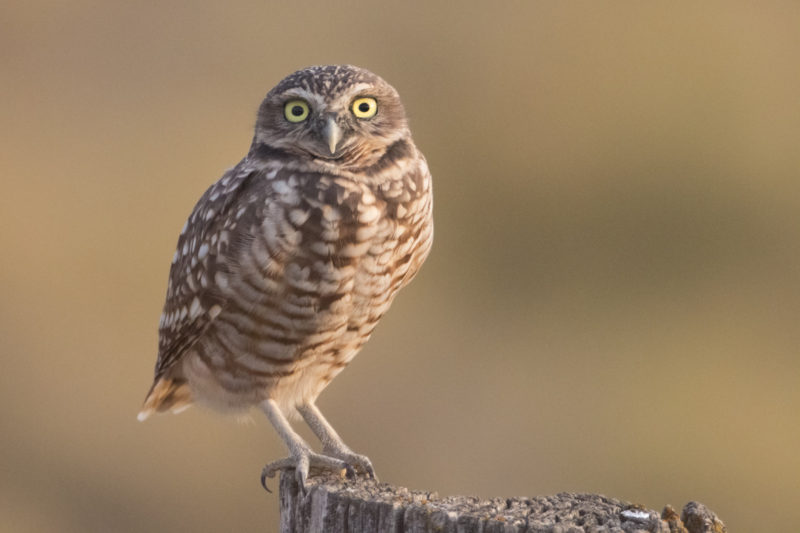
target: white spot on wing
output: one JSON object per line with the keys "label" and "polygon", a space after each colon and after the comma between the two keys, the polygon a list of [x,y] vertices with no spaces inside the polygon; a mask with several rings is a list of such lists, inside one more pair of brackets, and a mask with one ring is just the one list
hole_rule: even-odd
{"label": "white spot on wing", "polygon": [[285,181],[274,181],[272,184],[273,190],[279,194],[286,195],[290,193],[291,189]]}
{"label": "white spot on wing", "polygon": [[192,302],[189,311],[190,318],[193,319],[200,315],[203,309],[198,298],[196,296]]}
{"label": "white spot on wing", "polygon": [[308,219],[310,215],[310,211],[299,209],[294,209],[290,211],[289,216],[290,221],[297,226],[304,224]]}

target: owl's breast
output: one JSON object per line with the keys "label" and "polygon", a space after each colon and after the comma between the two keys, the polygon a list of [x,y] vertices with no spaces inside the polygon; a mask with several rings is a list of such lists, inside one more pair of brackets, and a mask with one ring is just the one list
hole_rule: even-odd
{"label": "owl's breast", "polygon": [[296,360],[312,353],[354,353],[365,342],[401,287],[411,279],[427,253],[431,238],[430,192],[422,187],[392,184],[383,187],[337,176],[291,174],[283,177],[279,174],[268,182],[267,192],[251,215],[244,214],[240,220],[237,250],[224,291],[227,303],[221,319],[245,317],[253,334],[263,340],[252,348],[262,355],[283,360]]}
{"label": "owl's breast", "polygon": [[301,281],[316,284],[321,311],[339,309],[351,320],[372,315],[391,297],[393,283],[396,273],[393,252],[406,230],[405,224],[396,215],[396,209],[367,185],[340,178],[323,177],[313,184],[300,199],[301,212],[293,213],[297,222],[303,221],[297,227],[299,242],[291,259],[307,276]]}
{"label": "owl's breast", "polygon": [[310,267],[309,272],[318,275],[321,293],[332,291],[342,295],[350,295],[353,315],[367,314],[372,318],[381,316],[396,292],[408,277],[410,270],[418,268],[429,246],[424,228],[430,226],[430,195],[415,173],[377,185],[340,178],[325,177],[315,181],[312,187],[308,187],[300,202],[304,207],[302,217],[296,212],[296,219],[305,218],[302,225],[298,226],[302,243],[297,249],[296,261]]}

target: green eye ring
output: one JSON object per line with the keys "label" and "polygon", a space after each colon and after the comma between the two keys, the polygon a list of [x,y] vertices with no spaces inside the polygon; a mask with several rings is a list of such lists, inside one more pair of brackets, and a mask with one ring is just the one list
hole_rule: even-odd
{"label": "green eye ring", "polygon": [[374,117],[377,112],[377,101],[371,97],[359,97],[353,101],[351,108],[354,115],[360,119],[368,119]]}
{"label": "green eye ring", "polygon": [[295,99],[287,102],[284,106],[284,113],[285,117],[289,122],[298,123],[307,119],[310,113],[310,109],[308,103],[300,99]]}

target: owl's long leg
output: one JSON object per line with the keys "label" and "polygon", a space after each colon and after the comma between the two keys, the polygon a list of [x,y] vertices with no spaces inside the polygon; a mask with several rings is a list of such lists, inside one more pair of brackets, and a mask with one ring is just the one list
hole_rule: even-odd
{"label": "owl's long leg", "polygon": [[317,437],[319,438],[323,446],[323,454],[340,459],[351,465],[357,466],[371,478],[377,479],[372,464],[368,457],[355,453],[346,445],[338,434],[330,424],[324,417],[316,405],[312,402],[297,408],[299,412]]}
{"label": "owl's long leg", "polygon": [[353,469],[348,463],[341,459],[313,452],[309,446],[291,427],[288,421],[274,400],[268,399],[261,403],[261,407],[289,450],[289,457],[267,464],[262,471],[261,482],[265,489],[269,490],[266,485],[266,478],[272,478],[278,471],[283,469],[294,468],[297,481],[305,488],[310,467],[338,471],[346,470],[349,475],[353,475]]}

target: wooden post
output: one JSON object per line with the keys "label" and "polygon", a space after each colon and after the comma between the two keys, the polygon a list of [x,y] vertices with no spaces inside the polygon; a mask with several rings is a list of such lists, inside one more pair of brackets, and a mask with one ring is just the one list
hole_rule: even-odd
{"label": "wooden post", "polygon": [[332,475],[310,477],[305,491],[301,491],[292,471],[286,471],[280,479],[280,533],[584,533],[725,533],[726,528],[716,515],[700,503],[691,502],[685,506],[680,517],[672,507],[666,506],[662,513],[596,494],[561,493],[551,496],[483,500],[478,498],[460,496],[441,498],[436,494],[383,484],[361,478],[349,480]]}

